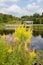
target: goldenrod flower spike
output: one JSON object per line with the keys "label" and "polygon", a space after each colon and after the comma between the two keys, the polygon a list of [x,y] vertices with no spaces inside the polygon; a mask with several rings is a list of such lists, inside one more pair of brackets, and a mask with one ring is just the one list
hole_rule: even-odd
{"label": "goldenrod flower spike", "polygon": [[15,42],[19,41],[18,37],[15,37],[14,40]]}
{"label": "goldenrod flower spike", "polygon": [[19,42],[22,44],[24,44],[25,49],[28,50],[27,45],[27,43],[29,43],[32,36],[32,33],[31,26],[27,32],[26,29],[26,25],[25,28],[23,24],[22,26],[20,26],[16,29],[14,34],[15,36],[14,37],[19,39]]}
{"label": "goldenrod flower spike", "polygon": [[36,56],[36,52],[35,54],[34,50],[28,54],[30,54],[30,57],[35,57]]}
{"label": "goldenrod flower spike", "polygon": [[3,39],[5,39],[6,36],[4,35],[0,37]]}
{"label": "goldenrod flower spike", "polygon": [[29,50],[26,43],[25,43],[24,47],[26,52],[27,51]]}
{"label": "goldenrod flower spike", "polygon": [[8,53],[12,53],[13,51],[14,50],[10,47],[8,50]]}

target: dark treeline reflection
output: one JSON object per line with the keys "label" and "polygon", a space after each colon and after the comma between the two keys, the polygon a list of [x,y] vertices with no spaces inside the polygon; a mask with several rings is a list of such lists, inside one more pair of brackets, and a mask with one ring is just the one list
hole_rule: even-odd
{"label": "dark treeline reflection", "polygon": [[14,30],[0,30],[0,33],[1,35],[6,34],[7,35],[8,34],[12,34],[16,31]]}
{"label": "dark treeline reflection", "polygon": [[[12,34],[16,31],[14,30],[0,30],[0,33],[1,35],[6,34]],[[43,30],[36,30],[38,31],[34,30],[33,31],[33,36],[37,36],[41,35],[42,39],[43,37]]]}
{"label": "dark treeline reflection", "polygon": [[43,30],[38,31],[40,30],[37,31],[33,30],[33,36],[37,36],[41,35],[42,39],[43,37]]}

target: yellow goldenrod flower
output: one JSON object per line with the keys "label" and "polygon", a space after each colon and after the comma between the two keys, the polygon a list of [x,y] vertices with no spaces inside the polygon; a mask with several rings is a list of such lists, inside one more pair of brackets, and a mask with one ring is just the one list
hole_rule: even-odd
{"label": "yellow goldenrod flower", "polygon": [[19,41],[18,37],[15,37],[14,40],[15,42]]}
{"label": "yellow goldenrod flower", "polygon": [[6,36],[4,35],[0,37],[3,39],[5,39]]}
{"label": "yellow goldenrod flower", "polygon": [[28,51],[29,50],[26,43],[25,43],[24,47],[25,51]]}
{"label": "yellow goldenrod flower", "polygon": [[19,44],[18,50],[21,51],[21,44]]}
{"label": "yellow goldenrod flower", "polygon": [[30,44],[30,40],[28,39],[24,42],[28,44],[29,42]]}
{"label": "yellow goldenrod flower", "polygon": [[30,40],[30,39],[32,36],[32,31],[30,27],[26,34],[27,38]]}
{"label": "yellow goldenrod flower", "polygon": [[[15,31],[14,36],[16,41],[20,40],[19,41],[22,45],[23,43],[26,51],[27,49],[28,51],[27,44],[28,43],[29,43],[32,36],[32,33],[31,26],[27,32],[26,30],[26,26],[25,28],[23,24],[22,26],[19,26]],[[24,43],[25,43],[26,44],[24,44]]]}
{"label": "yellow goldenrod flower", "polygon": [[22,37],[26,38],[24,40],[25,42],[28,38],[29,39],[29,41],[32,36],[32,31],[30,27],[28,31],[26,31],[26,27],[24,27],[24,24],[21,28],[20,26],[16,29],[18,30],[15,30],[14,36],[19,38],[19,41],[21,37]]}
{"label": "yellow goldenrod flower", "polygon": [[8,53],[12,53],[13,51],[12,47],[11,49],[10,47],[8,50]]}
{"label": "yellow goldenrod flower", "polygon": [[31,57],[35,57],[36,55],[37,54],[33,51],[29,53]]}

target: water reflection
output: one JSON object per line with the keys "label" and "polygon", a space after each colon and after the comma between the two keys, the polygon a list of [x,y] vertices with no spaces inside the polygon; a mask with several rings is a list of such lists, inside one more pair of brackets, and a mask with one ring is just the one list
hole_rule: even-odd
{"label": "water reflection", "polygon": [[41,35],[42,39],[43,37],[43,30],[36,30],[38,31],[34,30],[33,31],[33,36],[37,36]]}
{"label": "water reflection", "polygon": [[31,49],[34,49],[32,48],[36,49],[43,50],[43,37],[42,39],[41,35],[37,36],[33,36],[31,40],[32,45],[31,43]]}
{"label": "water reflection", "polygon": [[[36,49],[43,50],[43,37],[40,35],[33,35],[31,41],[30,48],[32,49]],[[11,37],[14,38],[14,33],[10,34],[7,34]]]}

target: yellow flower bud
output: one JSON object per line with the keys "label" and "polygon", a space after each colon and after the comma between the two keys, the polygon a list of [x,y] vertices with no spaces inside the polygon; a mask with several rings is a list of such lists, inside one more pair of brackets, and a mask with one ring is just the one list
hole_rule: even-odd
{"label": "yellow flower bud", "polygon": [[8,50],[8,53],[12,53],[13,51],[12,47],[11,49],[10,47]]}
{"label": "yellow flower bud", "polygon": [[15,37],[14,40],[15,42],[19,41],[18,37]]}
{"label": "yellow flower bud", "polygon": [[29,53],[31,57],[35,57],[36,55],[37,54],[33,51]]}

